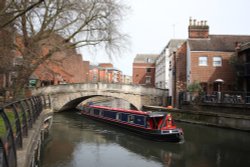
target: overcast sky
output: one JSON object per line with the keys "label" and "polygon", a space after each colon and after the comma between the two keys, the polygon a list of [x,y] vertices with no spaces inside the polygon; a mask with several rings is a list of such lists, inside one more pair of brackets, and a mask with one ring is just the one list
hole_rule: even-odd
{"label": "overcast sky", "polygon": [[139,53],[155,54],[159,54],[167,44],[170,39],[187,39],[188,33],[188,26],[190,17],[199,21],[202,20],[207,20],[207,24],[210,28],[210,34],[242,35],[250,35],[250,15],[249,10],[250,4],[250,0],[124,0],[127,5],[131,7],[130,11],[126,16],[122,26],[122,31],[126,33],[130,36],[130,49],[119,57],[114,58],[112,62],[102,51],[92,54],[84,51],[83,56],[83,60],[88,60],[92,63],[96,64],[104,62],[111,62],[117,68],[127,75],[132,75],[132,65],[134,57]]}

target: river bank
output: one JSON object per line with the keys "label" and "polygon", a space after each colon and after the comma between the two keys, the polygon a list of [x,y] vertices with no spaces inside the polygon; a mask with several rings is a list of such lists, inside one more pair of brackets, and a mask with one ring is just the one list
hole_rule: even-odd
{"label": "river bank", "polygon": [[164,111],[172,113],[173,116],[175,120],[185,122],[198,124],[212,126],[223,128],[227,128],[239,130],[246,131],[250,132],[250,118],[249,114],[245,114],[237,112],[220,112],[221,108],[217,108],[218,110],[212,109],[214,110],[209,110],[201,111],[197,110],[179,109],[169,109],[165,107],[155,106],[144,106],[144,110],[159,111]]}

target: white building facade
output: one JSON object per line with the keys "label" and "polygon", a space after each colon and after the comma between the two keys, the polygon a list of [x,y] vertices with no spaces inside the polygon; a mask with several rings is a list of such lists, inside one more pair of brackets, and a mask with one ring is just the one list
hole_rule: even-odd
{"label": "white building facade", "polygon": [[158,58],[156,60],[156,65],[155,69],[156,67],[155,78],[155,87],[157,88],[164,89],[168,89],[169,87],[168,83],[169,77],[168,79],[169,73],[168,75],[168,70],[166,70],[169,65],[169,59],[168,61],[169,55],[168,57],[169,53],[169,49],[168,48],[164,48],[164,49],[160,54]]}
{"label": "white building facade", "polygon": [[174,68],[175,60],[175,53],[180,46],[185,42],[185,40],[173,39],[168,42],[168,43],[159,56],[156,60],[156,64],[155,83],[156,88],[164,89],[168,89],[169,91],[169,97],[171,98],[173,95],[174,87],[173,89],[174,83],[173,85],[175,74]]}

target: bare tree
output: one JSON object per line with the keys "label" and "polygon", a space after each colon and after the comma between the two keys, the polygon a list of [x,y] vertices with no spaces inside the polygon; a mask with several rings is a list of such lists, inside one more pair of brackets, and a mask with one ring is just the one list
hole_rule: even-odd
{"label": "bare tree", "polygon": [[[0,28],[0,73],[1,81],[0,94],[2,101],[3,99],[5,100],[6,95],[9,88],[9,80],[10,80],[13,61],[13,52],[12,52],[14,48],[14,37],[13,33],[14,29],[13,30],[13,25],[9,24],[4,27],[5,28]],[[0,1],[0,25],[4,22],[6,22],[11,16],[11,14],[7,14],[5,10],[6,8],[6,2],[7,1],[4,0]]]}
{"label": "bare tree", "polygon": [[[6,17],[9,19],[4,19],[0,24],[0,29],[2,29],[8,26],[13,22],[19,17],[25,14],[25,13],[39,5],[40,3],[44,2],[44,0],[40,0],[37,2],[35,2],[26,8],[21,11],[14,11],[10,12],[7,10],[9,6],[11,6],[14,1],[12,0],[9,1],[3,0],[0,3],[0,13],[1,17],[5,17],[10,15],[13,17]],[[7,7],[7,8],[4,7],[8,6]]]}
{"label": "bare tree", "polygon": [[22,56],[23,60],[23,64],[18,67],[19,74],[17,80],[19,81],[15,83],[15,91],[17,92],[24,87],[27,82],[29,77],[39,65],[50,58],[55,53],[63,50],[86,46],[90,46],[97,47],[97,46],[104,47],[108,53],[112,53],[118,50],[123,45],[126,38],[119,30],[119,25],[126,8],[120,1],[114,0],[46,0],[32,8],[28,8],[35,4],[29,0],[9,0],[11,1],[5,9],[9,13],[14,13],[18,11],[24,11],[19,17],[15,17],[15,28],[19,36],[16,45],[16,49]]}

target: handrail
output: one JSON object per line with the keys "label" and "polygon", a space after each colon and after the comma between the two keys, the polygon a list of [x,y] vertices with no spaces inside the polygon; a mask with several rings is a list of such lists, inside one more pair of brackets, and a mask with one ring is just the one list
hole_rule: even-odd
{"label": "handrail", "polygon": [[0,158],[0,166],[7,167],[17,167],[17,152],[16,154],[17,149],[22,149],[23,145],[23,138],[28,136],[28,129],[32,128],[32,126],[44,108],[51,106],[50,101],[50,96],[34,96],[29,98],[28,98],[17,101],[12,102],[1,107],[0,108],[0,122],[0,155],[2,155],[2,158]]}
{"label": "handrail", "polygon": [[202,100],[203,103],[216,103],[233,104],[250,104],[250,92],[237,92],[232,91],[230,92],[213,92],[213,94],[209,95],[203,95]]}

